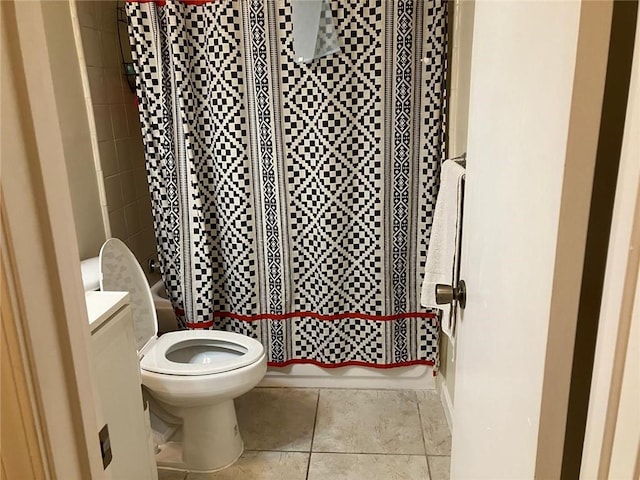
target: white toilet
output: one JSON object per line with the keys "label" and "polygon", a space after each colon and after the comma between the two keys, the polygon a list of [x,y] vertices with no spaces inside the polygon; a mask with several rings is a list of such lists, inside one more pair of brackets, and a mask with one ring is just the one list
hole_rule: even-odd
{"label": "white toilet", "polygon": [[124,243],[117,239],[108,239],[100,251],[101,289],[109,291],[129,291],[137,345],[140,362],[142,383],[150,397],[151,412],[154,416],[178,427],[166,442],[160,445],[156,459],[158,466],[200,472],[209,472],[224,468],[235,462],[243,452],[243,443],[238,429],[233,399],[252,389],[265,376],[267,363],[264,348],[260,342],[246,336],[229,332],[206,330],[175,331],[157,338],[157,319],[151,292],[141,267]]}

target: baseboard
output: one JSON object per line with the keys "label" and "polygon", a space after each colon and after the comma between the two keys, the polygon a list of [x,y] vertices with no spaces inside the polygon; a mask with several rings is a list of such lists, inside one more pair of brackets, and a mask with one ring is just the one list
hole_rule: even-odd
{"label": "baseboard", "polygon": [[449,392],[445,377],[439,374],[437,382],[437,389],[440,394],[441,403],[442,403],[445,415],[450,430],[452,433],[453,423],[453,403],[451,398]]}
{"label": "baseboard", "polygon": [[379,369],[354,366],[328,369],[306,364],[297,364],[279,368],[270,367],[262,382],[257,386],[268,387],[313,388],[377,389],[435,390],[436,386],[433,374],[433,367],[425,365],[418,365],[388,369]]}

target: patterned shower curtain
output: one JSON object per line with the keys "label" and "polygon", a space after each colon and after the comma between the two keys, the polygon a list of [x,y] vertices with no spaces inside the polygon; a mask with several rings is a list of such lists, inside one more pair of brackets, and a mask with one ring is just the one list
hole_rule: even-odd
{"label": "patterned shower curtain", "polygon": [[380,368],[437,362],[438,327],[436,314],[419,307],[420,289],[444,148],[447,0],[330,0],[341,51],[304,65],[294,62],[291,0],[162,1],[130,1],[127,5],[143,137],[159,254],[164,281],[182,327],[224,329],[255,337],[265,345],[270,365],[312,363],[324,366],[365,365]]}

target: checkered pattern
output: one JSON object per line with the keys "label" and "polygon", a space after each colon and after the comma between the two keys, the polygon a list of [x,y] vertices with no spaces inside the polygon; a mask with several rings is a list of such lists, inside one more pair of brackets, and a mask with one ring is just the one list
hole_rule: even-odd
{"label": "checkered pattern", "polygon": [[365,358],[376,363],[381,363],[385,360],[383,355],[384,323],[365,320],[357,320],[346,319],[331,322],[321,321],[310,321],[297,323],[294,333],[296,339],[295,346],[300,350],[301,354],[311,358],[317,355],[321,358],[338,358],[342,363],[359,360]]}
{"label": "checkered pattern", "polygon": [[[445,0],[330,1],[341,51],[306,64],[296,63],[293,49],[291,7],[289,0],[223,0],[197,6],[170,0],[160,7],[152,3],[127,3],[131,37],[138,74],[138,92],[159,251],[165,281],[174,305],[183,310],[190,325],[214,320],[214,327],[235,331],[261,339],[273,364],[306,359],[329,365],[353,362],[377,365],[438,361],[436,320],[420,315],[419,295],[444,144],[446,56],[446,4]],[[259,314],[273,314],[268,319],[249,320]],[[362,313],[374,316],[366,321],[354,314]],[[387,320],[385,316],[399,314],[399,319]]]}
{"label": "checkered pattern", "polygon": [[384,66],[381,39],[382,6],[354,6],[341,2],[332,2],[333,15],[336,20],[337,36],[343,44],[342,52],[322,58],[309,64],[296,64],[292,38],[291,8],[289,4],[281,5],[278,14],[279,21],[278,35],[283,80],[282,84],[284,139],[284,159],[287,170],[290,221],[292,233],[292,255],[293,311],[314,311],[326,314],[351,311],[384,314],[386,305],[382,290],[385,272],[380,266],[384,251],[382,225],[382,193],[384,187],[381,126],[383,121],[380,82]]}

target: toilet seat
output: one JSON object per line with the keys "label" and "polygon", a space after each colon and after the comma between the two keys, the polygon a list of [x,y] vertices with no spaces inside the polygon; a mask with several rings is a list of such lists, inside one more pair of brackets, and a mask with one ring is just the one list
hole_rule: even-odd
{"label": "toilet seat", "polygon": [[140,366],[142,370],[165,375],[182,376],[200,376],[227,372],[251,365],[261,360],[264,355],[264,348],[260,342],[244,335],[225,331],[205,330],[185,330],[169,333],[157,338],[158,327],[156,313],[150,288],[143,272],[135,257],[123,242],[113,238],[106,241],[100,250],[100,286],[103,291],[124,291],[129,292],[133,319],[136,348],[140,357]]}
{"label": "toilet seat", "polygon": [[[148,346],[140,363],[142,370],[162,374],[188,376],[206,375],[226,372],[250,365],[260,360],[264,353],[264,348],[260,343],[246,336],[230,332],[209,330],[200,331],[181,331],[167,333]],[[184,357],[179,360],[169,358],[172,354],[176,357]],[[179,354],[186,351],[184,356]]]}
{"label": "toilet seat", "polygon": [[120,291],[129,293],[130,303],[133,319],[133,325],[136,344],[136,349],[139,353],[149,344],[156,339],[158,330],[157,316],[150,288],[143,271],[134,255],[123,242],[115,238],[111,238],[106,241],[101,248],[99,256],[100,268],[100,290],[105,291]]}

